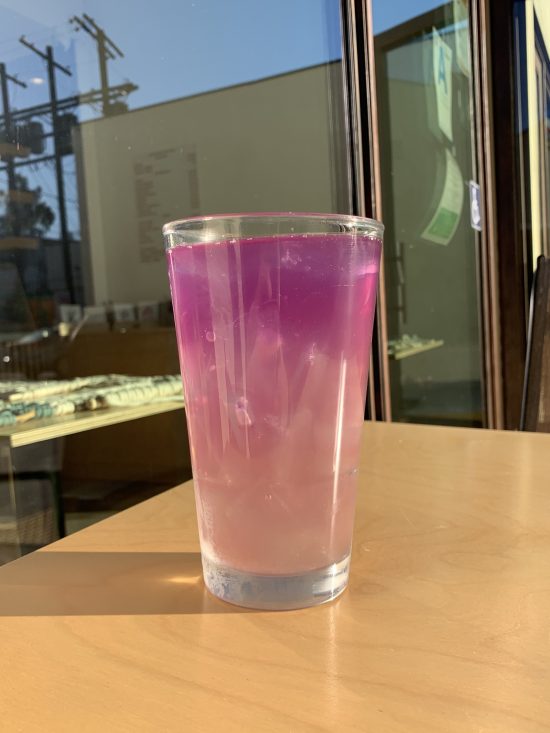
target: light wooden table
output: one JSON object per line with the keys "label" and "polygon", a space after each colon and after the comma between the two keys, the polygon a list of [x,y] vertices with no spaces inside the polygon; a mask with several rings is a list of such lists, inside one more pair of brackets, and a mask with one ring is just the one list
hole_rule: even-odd
{"label": "light wooden table", "polygon": [[379,424],[366,426],[350,590],[327,606],[295,612],[251,612],[225,605],[208,595],[202,586],[191,485],[182,486],[0,569],[0,718],[2,731],[41,732],[159,733],[189,731],[253,733],[319,731],[358,731],[371,733],[538,732],[550,730],[550,436]]}

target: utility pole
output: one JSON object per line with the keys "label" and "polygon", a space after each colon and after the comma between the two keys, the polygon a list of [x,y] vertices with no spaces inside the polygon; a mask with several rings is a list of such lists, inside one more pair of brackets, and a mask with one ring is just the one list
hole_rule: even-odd
{"label": "utility pole", "polygon": [[54,60],[53,48],[48,45],[45,52],[41,51],[21,35],[20,42],[47,62],[50,100],[50,107],[52,119],[54,154],[61,239],[63,254],[65,277],[71,302],[75,302],[75,291],[73,279],[71,248],[71,241],[67,225],[64,179],[60,141],[59,119],[57,105],[57,93],[55,73],[56,68],[67,75],[72,76],[70,69],[58,63]]}
{"label": "utility pole", "polygon": [[125,56],[120,49],[105,32],[89,15],[83,12],[82,17],[74,16],[70,19],[77,31],[82,29],[96,41],[99,63],[100,78],[102,97],[102,107],[103,115],[107,116],[111,113],[110,102],[107,61],[119,57],[121,58]]}
{"label": "utility pole", "polygon": [[[15,129],[14,131],[10,107],[8,87],[8,80],[26,89],[26,84],[15,77],[8,74],[4,63],[0,63],[0,89],[1,93],[4,117],[4,125],[7,142],[15,144]],[[13,229],[13,234],[17,236],[19,228],[19,224],[17,216],[17,205],[12,199],[12,192],[16,190],[16,183],[14,157],[11,153],[6,154],[6,167],[8,182],[8,217]]]}

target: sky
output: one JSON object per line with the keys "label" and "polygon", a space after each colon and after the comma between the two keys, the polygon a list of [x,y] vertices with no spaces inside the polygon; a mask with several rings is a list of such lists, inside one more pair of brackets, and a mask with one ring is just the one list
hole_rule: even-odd
{"label": "sky", "polygon": [[[76,0],[45,3],[41,0],[18,0],[18,2],[0,2],[0,59],[6,62],[11,73],[18,73],[24,80],[44,78],[44,62],[17,42],[21,33],[42,48],[48,43],[52,44],[59,62],[70,65],[74,75],[72,79],[59,74],[60,93],[68,94],[98,86],[99,80],[97,51],[95,41],[83,31],[76,32],[68,21],[71,16],[87,13],[100,25],[126,55],[109,63],[110,84],[117,84],[129,79],[140,87],[129,100],[132,108],[140,107],[318,64],[341,56],[338,0],[166,0],[136,1],[122,0]],[[17,103],[33,104],[47,101],[47,85],[32,84],[28,90],[17,90]],[[45,7],[54,5],[54,12],[44,12]]]}
{"label": "sky", "polygon": [[[75,15],[89,14],[123,51],[124,57],[108,62],[109,84],[119,84],[129,80],[139,87],[128,99],[129,108],[133,109],[318,64],[341,57],[339,10],[338,0],[166,0],[31,0],[0,0],[0,60],[6,64],[8,73],[15,75],[27,84],[26,90],[9,83],[10,108],[20,109],[49,102],[49,93],[45,61],[21,44],[18,40],[22,34],[42,52],[49,43],[53,47],[56,60],[71,69],[72,77],[56,72],[58,99],[99,87],[98,55],[95,40],[81,30],[77,32],[68,20]],[[19,168],[27,176],[32,187],[40,184],[45,199],[55,210],[57,201],[53,163]],[[63,160],[68,202],[69,228],[77,236],[79,225],[74,157],[68,156]],[[81,106],[77,111],[81,120],[100,116],[101,109]],[[54,238],[59,233],[57,221],[49,232]],[[47,131],[51,122],[45,116],[42,121]]]}
{"label": "sky", "polygon": [[[58,99],[99,88],[98,54],[95,41],[81,29],[78,33],[68,19],[87,12],[123,51],[124,57],[108,62],[110,85],[131,81],[139,88],[128,97],[129,108],[134,109],[319,64],[341,58],[341,33],[338,0],[0,0],[0,62],[5,62],[8,73],[15,75],[27,84],[26,90],[9,83],[10,107],[20,109],[48,102],[49,94],[45,61],[21,44],[18,40],[22,34],[41,51],[51,44],[57,61],[71,70],[71,76],[56,72]],[[373,0],[374,32],[378,33],[440,4],[427,0]],[[47,200],[55,206],[55,180],[50,164],[22,168],[34,185],[41,185]],[[78,227],[76,177],[72,155],[64,159],[70,208],[69,225],[76,234]],[[81,106],[76,112],[81,120],[101,116],[101,109]],[[49,119],[44,116],[43,123],[48,130]]]}
{"label": "sky", "polygon": [[444,4],[441,0],[436,1],[432,0],[372,0],[373,26],[373,31],[375,35],[435,8],[439,7]]}
{"label": "sky", "polygon": [[[69,18],[86,13],[97,22],[124,52],[124,57],[109,62],[109,82],[114,85],[129,80],[139,86],[128,101],[132,109],[318,64],[341,57],[339,0],[116,0],[0,0],[0,60],[6,63],[9,71],[28,83],[27,90],[11,85],[12,105],[24,107],[49,101],[44,61],[17,41],[22,34],[41,50],[51,43],[57,60],[71,69],[73,77],[57,73],[58,93],[61,97],[99,87],[98,59],[95,41],[83,31],[76,32]],[[378,33],[441,4],[432,0],[373,0],[374,32]]]}

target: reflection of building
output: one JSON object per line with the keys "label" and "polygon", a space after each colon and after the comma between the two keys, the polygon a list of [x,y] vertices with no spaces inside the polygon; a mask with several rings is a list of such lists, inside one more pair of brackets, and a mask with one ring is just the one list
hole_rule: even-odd
{"label": "reflection of building", "polygon": [[167,299],[168,288],[161,233],[162,224],[169,220],[206,212],[290,210],[347,210],[348,194],[341,182],[345,158],[341,117],[331,112],[331,100],[327,92],[327,76],[339,73],[340,63],[329,67],[321,66],[137,110],[127,114],[85,123],[79,128],[78,153],[81,202],[89,260],[87,299],[91,302]]}

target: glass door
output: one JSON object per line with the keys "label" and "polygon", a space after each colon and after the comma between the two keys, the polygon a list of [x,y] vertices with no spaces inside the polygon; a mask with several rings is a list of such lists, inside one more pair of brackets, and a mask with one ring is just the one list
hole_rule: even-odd
{"label": "glass door", "polygon": [[546,256],[550,256],[550,61],[542,34],[537,23],[536,28],[535,53],[535,66],[537,99],[538,131],[538,155],[539,161],[540,195],[541,253]]}
{"label": "glass door", "polygon": [[380,151],[382,212],[386,230],[384,251],[390,376],[393,419],[399,421],[474,426],[484,424],[483,370],[479,260],[478,253],[482,214],[475,159],[469,12],[469,0],[454,0],[443,5],[429,0],[389,3],[384,0],[372,0]]}

